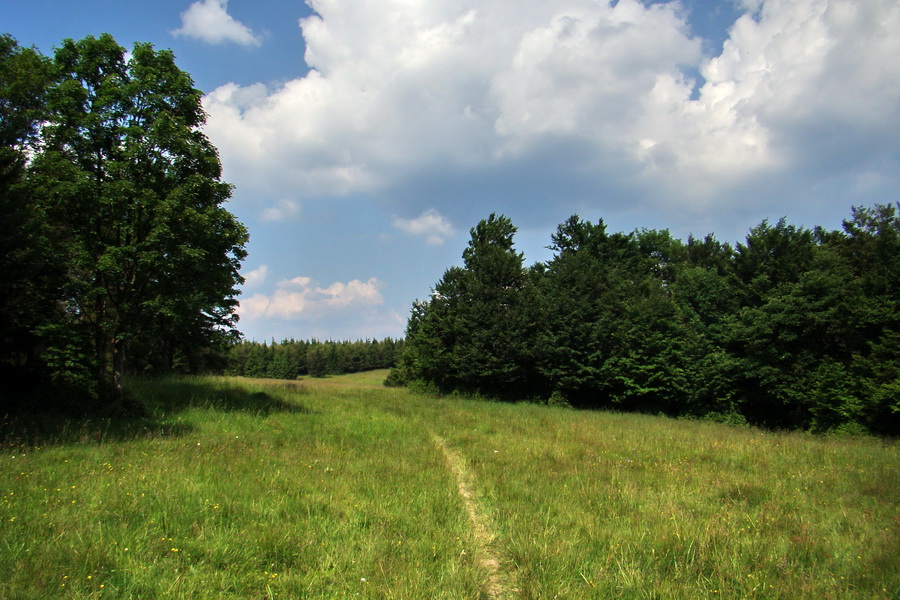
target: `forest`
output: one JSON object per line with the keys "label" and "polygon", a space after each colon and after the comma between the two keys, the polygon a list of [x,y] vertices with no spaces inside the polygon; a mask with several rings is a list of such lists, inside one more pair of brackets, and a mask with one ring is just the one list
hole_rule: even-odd
{"label": "forest", "polygon": [[237,306],[249,233],[226,207],[231,194],[216,149],[205,136],[201,94],[170,53],[139,42],[127,51],[108,35],[63,41],[51,58],[0,34],[0,579],[0,599],[41,600],[48,598],[593,598],[740,599],[823,598],[897,600],[900,596],[900,472],[900,202],[851,207],[839,230],[763,220],[734,246],[713,236],[676,238],[666,230],[608,231],[606,224],[571,216],[550,236],[551,259],[526,266],[511,218],[494,213],[473,226],[459,266],[447,268],[427,298],[414,302],[403,339],[247,341],[238,329]]}
{"label": "forest", "polygon": [[195,371],[219,368],[228,344],[237,338],[235,307],[248,232],[224,206],[233,188],[222,180],[218,152],[201,131],[206,117],[190,76],[176,66],[171,51],[157,51],[149,44],[137,43],[129,53],[106,34],[77,41],[63,40],[51,59],[5,35],[0,36],[0,289],[0,373],[4,380],[3,410],[53,408],[76,412],[126,409],[124,378],[129,374],[168,371]]}
{"label": "forest", "polygon": [[473,228],[460,265],[447,269],[429,297],[413,304],[404,340],[242,342],[235,312],[249,232],[225,207],[233,187],[224,181],[217,151],[202,132],[206,117],[190,76],[175,65],[173,54],[139,42],[129,52],[108,35],[63,41],[51,59],[5,35],[0,36],[0,221],[0,374],[7,383],[3,408],[61,407],[76,411],[128,409],[124,381],[127,375],[169,372],[207,372],[290,379],[396,366],[385,383],[439,392],[669,415],[814,431],[898,435],[900,420],[900,204],[853,207],[839,230],[762,221],[734,246],[709,235],[682,241],[663,229],[611,234],[602,220],[594,224],[573,215],[550,237],[551,260],[527,266],[514,244],[515,227],[508,217],[492,214]]}
{"label": "forest", "polygon": [[320,377],[345,374],[394,367],[405,342],[388,337],[382,340],[332,341],[286,339],[279,343],[274,340],[270,343],[243,340],[230,346],[226,371],[230,375],[258,378],[295,379],[303,376]]}
{"label": "forest", "polygon": [[591,223],[572,215],[551,236],[552,259],[526,267],[514,246],[516,228],[508,217],[492,214],[472,228],[461,266],[447,269],[427,299],[415,302],[407,325],[406,344],[399,364],[387,382],[445,393],[473,394],[511,400],[530,399],[571,406],[643,412],[812,431],[898,435],[900,428],[900,223],[897,204],[854,207],[839,231],[765,221],[750,229],[745,241],[732,246],[711,236],[678,240],[665,231],[642,229],[629,233],[609,233],[603,221]]}

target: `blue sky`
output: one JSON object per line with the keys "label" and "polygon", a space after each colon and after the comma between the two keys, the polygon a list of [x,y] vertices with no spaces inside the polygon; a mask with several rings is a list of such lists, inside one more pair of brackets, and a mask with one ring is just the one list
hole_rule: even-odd
{"label": "blue sky", "polygon": [[62,39],[110,32],[126,47],[139,40],[170,49],[206,95],[207,134],[220,151],[226,180],[237,185],[229,207],[251,232],[239,326],[250,339],[401,337],[412,301],[425,297],[447,267],[460,263],[470,227],[492,212],[505,213],[518,226],[517,245],[529,263],[549,258],[550,233],[572,213],[591,220],[604,219],[613,231],[666,227],[679,237],[713,232],[723,241],[736,242],[764,218],[837,228],[853,206],[898,201],[900,175],[900,4],[893,0],[684,0],[677,2],[574,0],[225,0],[80,0],[0,0],[0,30],[49,54]]}

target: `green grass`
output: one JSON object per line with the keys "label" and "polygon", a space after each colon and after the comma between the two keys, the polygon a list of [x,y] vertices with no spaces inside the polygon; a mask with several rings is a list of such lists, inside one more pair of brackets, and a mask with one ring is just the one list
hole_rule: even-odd
{"label": "green grass", "polygon": [[441,411],[447,423],[447,441],[469,457],[511,562],[516,568],[522,598],[897,598],[900,594],[900,463],[896,446],[872,439],[827,439],[798,434],[779,434],[638,415],[584,413],[531,406],[481,405],[475,409],[453,402]]}
{"label": "green grass", "polygon": [[136,381],[131,390],[151,409],[148,418],[129,422],[45,423],[36,434],[7,438],[0,449],[0,599],[77,598],[480,598],[487,576],[475,556],[480,551],[454,477],[434,435],[465,461],[479,507],[495,531],[491,549],[498,552],[509,598],[866,598],[900,598],[900,454],[895,443],[868,438],[823,438],[652,417],[422,396],[380,386],[385,371],[297,382],[203,378]]}

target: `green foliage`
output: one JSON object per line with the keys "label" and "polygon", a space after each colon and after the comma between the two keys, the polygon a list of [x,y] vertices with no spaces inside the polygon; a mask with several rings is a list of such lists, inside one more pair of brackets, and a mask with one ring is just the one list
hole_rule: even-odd
{"label": "green foliage", "polygon": [[269,344],[250,341],[240,341],[229,348],[227,369],[228,374],[257,378],[296,379],[302,376],[320,377],[395,367],[399,354],[404,346],[404,341],[386,338],[382,340],[334,341],[304,340],[298,341],[290,339]]}
{"label": "green foliage", "polygon": [[552,392],[547,400],[547,405],[552,407],[561,408],[572,408],[571,404],[564,394],[558,390]]}
{"label": "green foliage", "polygon": [[0,231],[0,365],[18,373],[18,379],[24,379],[25,373],[38,371],[34,349],[40,342],[37,329],[58,316],[56,297],[64,272],[53,235],[53,226],[44,219],[42,209],[32,202],[26,184],[28,157],[35,149],[36,135],[45,113],[45,92],[51,81],[51,63],[34,49],[22,48],[7,34],[0,37],[0,221],[3,225]]}
{"label": "green foliage", "polygon": [[461,392],[508,398],[555,397],[577,405],[671,414],[826,432],[859,428],[895,435],[900,432],[900,240],[900,219],[894,204],[854,210],[842,231],[798,228],[781,219],[774,226],[763,220],[733,249],[710,235],[681,242],[665,231],[646,230],[609,234],[602,220],[595,225],[571,216],[552,236],[553,259],[525,270],[511,240],[515,229],[507,218],[493,215],[473,228],[462,266],[448,269],[429,300],[415,303],[407,328],[407,348],[402,358],[403,380],[430,384],[443,392]]}
{"label": "green foliage", "polygon": [[86,328],[69,327],[60,322],[43,327],[40,332],[41,339],[46,342],[47,347],[42,356],[42,362],[48,370],[52,393],[60,395],[60,401],[54,404],[73,410],[89,411],[95,407],[103,392],[95,376],[96,370],[90,350],[90,343]]}
{"label": "green foliage", "polygon": [[108,35],[65,41],[56,50],[52,62],[30,49],[22,50],[6,35],[0,41],[0,142],[0,203],[5,223],[26,227],[27,234],[5,234],[1,242],[3,266],[12,275],[0,289],[4,320],[2,357],[5,363],[49,372],[50,379],[93,378],[97,385],[121,392],[124,374],[138,371],[183,369],[215,364],[217,350],[235,331],[236,286],[243,281],[238,273],[248,232],[223,206],[231,194],[231,185],[222,182],[218,155],[201,130],[205,120],[200,96],[188,74],[176,67],[173,54],[138,42],[129,54]]}
{"label": "green foliage", "polygon": [[608,236],[602,219],[596,226],[573,217],[557,229],[551,248],[558,253],[547,266],[540,282],[542,311],[546,316],[540,335],[540,370],[550,389],[579,404],[604,404],[608,402],[611,392],[603,375],[604,366],[612,354],[615,341],[613,335],[619,321],[623,304],[616,301],[626,293],[627,269],[635,249],[631,237],[618,235]]}
{"label": "green foliage", "polygon": [[399,368],[392,368],[383,383],[384,386],[389,387],[403,387],[409,385],[409,380],[408,373],[406,373],[405,369]]}
{"label": "green foliage", "polygon": [[461,390],[493,396],[509,396],[523,393],[534,383],[536,369],[534,351],[536,339],[534,317],[536,290],[524,267],[522,254],[515,251],[513,239],[516,229],[508,218],[492,214],[471,230],[471,239],[463,254],[464,268],[448,268],[428,302],[416,302],[407,329],[408,350],[404,354],[404,364],[412,378],[430,381],[443,391]]}
{"label": "green foliage", "polygon": [[38,127],[44,117],[45,93],[51,79],[51,63],[34,48],[22,48],[14,38],[7,34],[1,34],[0,39],[0,147],[21,149],[30,145],[34,142]]}

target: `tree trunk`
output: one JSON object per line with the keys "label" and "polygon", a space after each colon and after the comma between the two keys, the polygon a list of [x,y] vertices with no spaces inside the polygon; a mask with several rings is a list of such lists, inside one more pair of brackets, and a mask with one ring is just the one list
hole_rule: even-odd
{"label": "tree trunk", "polygon": [[114,339],[112,343],[113,349],[112,381],[113,389],[117,399],[121,402],[124,397],[124,376],[126,361],[125,342],[119,339]]}

